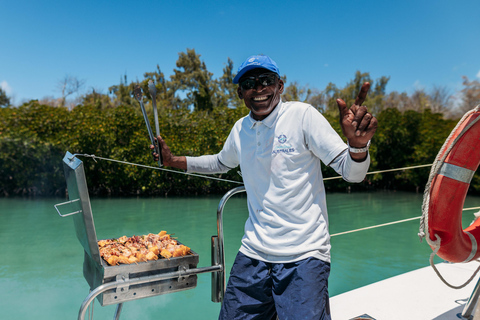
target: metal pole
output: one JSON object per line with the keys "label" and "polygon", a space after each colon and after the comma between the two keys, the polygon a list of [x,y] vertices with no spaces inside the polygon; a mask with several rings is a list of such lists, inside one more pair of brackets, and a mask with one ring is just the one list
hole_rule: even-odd
{"label": "metal pole", "polygon": [[[245,186],[241,186],[233,189],[228,192],[224,195],[220,201],[217,211],[217,223],[218,245],[218,255],[220,259],[220,265],[225,266],[224,240],[223,229],[223,213],[224,207],[227,201],[234,195],[241,192],[245,191]],[[218,271],[219,277],[218,291],[217,296],[219,301],[223,301],[226,284],[225,268],[221,269],[223,270]]]}
{"label": "metal pole", "polygon": [[122,311],[123,303],[119,303],[117,306],[114,316],[114,320],[119,320],[121,311]]}
{"label": "metal pole", "polygon": [[479,279],[468,301],[465,306],[461,315],[463,318],[468,319],[473,319],[472,314],[475,307],[479,299],[480,293],[480,279]]}

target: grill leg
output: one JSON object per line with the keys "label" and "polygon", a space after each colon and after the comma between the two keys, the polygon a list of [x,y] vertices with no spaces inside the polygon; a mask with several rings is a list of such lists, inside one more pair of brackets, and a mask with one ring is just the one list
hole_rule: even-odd
{"label": "grill leg", "polygon": [[[211,301],[217,303],[222,302],[223,298],[224,289],[223,284],[223,279],[224,271],[220,270],[220,271],[212,273],[212,294]],[[219,243],[218,240],[218,236],[212,236],[211,253],[211,259],[212,265],[219,265],[223,262],[221,262]]]}
{"label": "grill leg", "polygon": [[121,311],[123,306],[123,303],[119,303],[118,305],[117,303],[117,307],[114,315],[114,320],[119,320]]}

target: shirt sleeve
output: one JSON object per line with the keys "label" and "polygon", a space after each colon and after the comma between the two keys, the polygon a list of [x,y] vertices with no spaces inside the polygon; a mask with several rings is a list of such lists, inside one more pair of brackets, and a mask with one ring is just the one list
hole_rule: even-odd
{"label": "shirt sleeve", "polygon": [[236,147],[236,138],[237,136],[236,131],[237,123],[232,129],[222,149],[218,154],[212,155],[207,155],[196,157],[186,157],[187,163],[187,172],[206,173],[224,173],[238,166],[239,162],[238,157],[238,153]]}
{"label": "shirt sleeve", "polygon": [[224,144],[222,149],[218,155],[218,158],[220,162],[231,169],[237,167],[240,163],[239,154],[240,142],[239,133],[241,126],[241,120],[239,120],[234,126],[231,131]]}
{"label": "shirt sleeve", "polygon": [[361,182],[365,177],[369,167],[370,161],[369,153],[363,162],[357,162],[352,159],[348,150],[348,146],[331,126],[324,116],[314,108],[310,106],[305,113],[303,124],[305,137],[305,141],[309,149],[313,153],[325,164],[331,167],[348,182]]}
{"label": "shirt sleeve", "polygon": [[332,168],[339,174],[343,177],[344,180],[349,182],[356,183],[362,182],[364,179],[368,170],[370,162],[370,156],[368,152],[367,157],[363,162],[357,162],[352,159],[349,152],[345,150],[335,158],[329,165]]}
{"label": "shirt sleeve", "polygon": [[206,173],[224,173],[232,169],[221,163],[219,159],[218,154],[214,155],[206,155],[198,157],[186,157],[187,163],[187,172]]}
{"label": "shirt sleeve", "polygon": [[302,124],[304,133],[305,141],[308,149],[327,166],[341,153],[349,147],[346,144],[338,134],[332,127],[325,117],[317,110],[310,105],[305,111]]}

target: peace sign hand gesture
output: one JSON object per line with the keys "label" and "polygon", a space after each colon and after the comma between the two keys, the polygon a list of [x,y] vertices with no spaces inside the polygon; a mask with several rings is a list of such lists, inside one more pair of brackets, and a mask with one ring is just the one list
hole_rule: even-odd
{"label": "peace sign hand gesture", "polygon": [[[369,113],[366,107],[362,105],[366,97],[371,84],[365,81],[353,105],[348,109],[345,102],[341,99],[336,99],[340,114],[340,122],[343,134],[347,139],[351,147],[358,148],[362,148],[367,146],[368,141],[370,141],[376,131],[378,124],[378,120]],[[355,160],[361,160],[366,158],[366,152],[362,153],[350,153]]]}

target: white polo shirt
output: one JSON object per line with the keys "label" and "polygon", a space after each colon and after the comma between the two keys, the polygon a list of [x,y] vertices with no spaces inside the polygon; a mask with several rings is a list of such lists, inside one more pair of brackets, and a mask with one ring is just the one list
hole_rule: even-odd
{"label": "white polo shirt", "polygon": [[247,194],[249,215],[245,225],[245,232],[240,251],[249,257],[269,262],[291,262],[310,257],[314,257],[330,263],[330,237],[328,231],[328,219],[323,180],[320,161],[331,166],[349,182],[359,182],[363,180],[368,169],[370,159],[360,163],[354,162],[346,151],[348,147],[323,116],[310,105],[298,102],[280,103],[271,114],[262,121],[256,121],[249,115],[237,121],[219,154],[213,156],[187,157],[188,171],[205,172],[212,172],[216,160],[230,169],[240,165]]}

